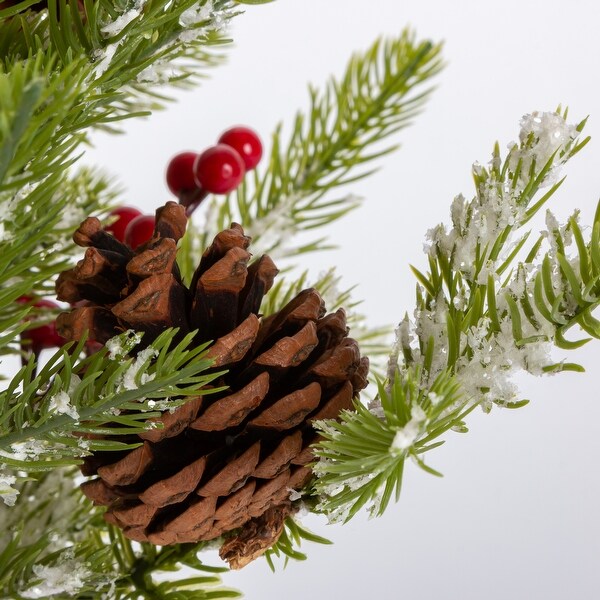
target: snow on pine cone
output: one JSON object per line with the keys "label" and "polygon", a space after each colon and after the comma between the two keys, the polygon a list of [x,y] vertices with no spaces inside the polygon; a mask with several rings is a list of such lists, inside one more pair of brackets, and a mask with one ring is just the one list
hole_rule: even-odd
{"label": "snow on pine cone", "polygon": [[143,340],[147,345],[167,327],[179,327],[182,335],[197,328],[197,343],[215,340],[208,350],[215,369],[228,371],[215,385],[228,387],[226,391],[194,398],[172,412],[166,411],[158,420],[162,425],[137,436],[142,445],[127,452],[96,452],[85,460],[83,474],[97,477],[82,484],[83,492],[98,505],[107,505],[106,520],[122,528],[128,538],[162,545],[209,540],[228,534],[220,554],[237,569],[262,553],[278,539],[286,516],[295,510],[289,495],[304,488],[311,479],[312,444],[317,438],[311,424],[314,419],[336,418],[342,409],[350,409],[353,397],[367,384],[368,359],[360,356],[357,342],[349,338],[344,309],[326,315],[323,301],[316,289],[305,289],[278,312],[265,318],[258,315],[262,299],[271,287],[278,270],[267,255],[250,263],[249,242],[239,224],[219,233],[203,255],[189,289],[183,285],[175,260],[177,242],[186,230],[185,208],[171,201],[158,210],[153,238],[134,252],[104,230],[96,218],[87,218],[73,236],[76,243],[87,248],[84,259],[57,280],[57,296],[62,300],[83,305],[59,316],[58,329],[65,338],[76,341],[88,329],[92,338],[101,343],[129,328],[144,332]]}

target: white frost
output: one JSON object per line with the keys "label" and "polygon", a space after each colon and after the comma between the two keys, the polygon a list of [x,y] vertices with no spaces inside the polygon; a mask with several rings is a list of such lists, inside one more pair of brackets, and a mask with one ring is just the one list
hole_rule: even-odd
{"label": "white frost", "polygon": [[[185,43],[189,43],[204,37],[211,31],[218,31],[223,29],[227,22],[227,14],[225,10],[215,10],[213,0],[207,0],[203,4],[191,7],[185,11],[180,15],[179,24],[186,29],[179,35],[179,40]],[[206,23],[205,26],[197,27],[202,23]]]}
{"label": "white frost", "polygon": [[427,420],[427,416],[423,409],[417,404],[413,404],[411,411],[411,418],[404,427],[398,428],[390,447],[390,452],[393,454],[401,453],[411,447],[417,440],[423,430]]}
{"label": "white frost", "polygon": [[123,31],[127,25],[137,18],[141,13],[141,7],[139,8],[135,8],[128,11],[119,16],[116,20],[105,25],[101,28],[101,32],[106,34],[111,37],[117,35]]}
{"label": "white frost", "polygon": [[77,421],[79,420],[79,414],[76,408],[71,403],[70,397],[68,393],[64,391],[61,391],[51,397],[50,401],[49,410],[60,414],[65,414]]}
{"label": "white frost", "polygon": [[34,599],[37,598],[45,598],[52,595],[63,594],[74,595],[82,589],[85,584],[86,580],[91,574],[90,570],[82,563],[73,557],[71,551],[68,550],[63,553],[59,566],[34,565],[33,570],[35,577],[41,581],[38,584],[30,587],[20,593],[21,597]]}
{"label": "white frost", "polygon": [[19,442],[11,444],[11,452],[0,451],[0,455],[20,461],[25,461],[29,459],[36,459],[47,450],[47,446],[44,441],[31,439],[23,442]]}
{"label": "white frost", "polygon": [[[134,361],[123,375],[120,384],[121,389],[133,390],[138,389],[138,384],[142,385],[150,381],[154,378],[153,374],[142,373],[140,377],[140,371],[144,365],[157,355],[157,351],[153,348],[148,348],[138,353]],[[136,381],[139,376],[139,383]]]}
{"label": "white frost", "polygon": [[16,482],[16,477],[12,475],[8,475],[4,473],[0,473],[0,496],[4,502],[8,506],[14,506],[17,498],[20,492],[16,489],[12,487]]}
{"label": "white frost", "polygon": [[541,187],[551,185],[557,181],[559,177],[560,167],[566,158],[562,156],[567,147],[576,137],[578,133],[575,125],[567,123],[559,113],[553,112],[536,112],[522,116],[519,138],[521,143],[519,147],[514,143],[510,145],[510,165],[514,171],[519,160],[522,162],[521,171],[521,181],[527,181],[529,170],[534,162],[537,173],[552,159],[553,165],[542,182]]}
{"label": "white frost", "polygon": [[112,360],[120,359],[126,355],[138,344],[139,344],[142,338],[141,334],[137,333],[133,330],[128,330],[123,334],[121,334],[110,339],[104,344],[109,353],[109,358]]}
{"label": "white frost", "polygon": [[94,77],[97,78],[104,74],[109,67],[120,43],[120,42],[107,45],[104,49],[99,49],[94,53],[93,57],[97,62],[94,68]]}

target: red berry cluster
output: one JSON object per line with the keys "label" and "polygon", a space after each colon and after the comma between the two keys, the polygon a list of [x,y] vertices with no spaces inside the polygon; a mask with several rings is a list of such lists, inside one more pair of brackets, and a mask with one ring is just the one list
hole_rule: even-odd
{"label": "red berry cluster", "polygon": [[105,227],[105,230],[113,234],[114,237],[120,241],[125,243],[133,249],[146,242],[151,238],[154,230],[155,218],[151,215],[145,215],[136,208],[126,206],[122,206],[111,211],[110,216],[116,218],[109,225]]}
{"label": "red berry cluster", "polygon": [[192,152],[183,152],[172,158],[167,168],[166,179],[169,190],[179,198],[179,202],[185,206],[189,215],[209,193],[216,194],[228,194],[239,186],[247,172],[255,168],[261,159],[263,150],[261,141],[257,134],[250,128],[239,126],[228,129],[219,137],[218,143],[199,154]]}
{"label": "red berry cluster", "polygon": [[[237,188],[243,180],[246,172],[255,168],[262,157],[262,144],[257,134],[250,128],[239,126],[228,129],[220,136],[218,143],[199,154],[194,152],[182,152],[171,159],[166,172],[167,185],[185,207],[189,216],[209,193],[216,194],[227,194]],[[153,215],[145,215],[135,208],[123,206],[114,210],[109,214],[116,219],[105,229],[133,249],[147,242],[153,235],[155,220]]]}

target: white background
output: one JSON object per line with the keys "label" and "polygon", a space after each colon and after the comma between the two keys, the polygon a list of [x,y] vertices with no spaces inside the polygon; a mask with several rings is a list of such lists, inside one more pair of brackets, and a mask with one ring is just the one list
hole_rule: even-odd
{"label": "white background", "polygon": [[[425,265],[421,247],[426,229],[447,218],[450,201],[458,191],[471,196],[470,164],[475,160],[486,162],[496,138],[503,147],[517,136],[520,115],[535,110],[552,110],[561,102],[570,106],[574,120],[592,114],[587,131],[596,139],[567,168],[568,179],[551,206],[563,220],[576,206],[582,209],[582,222],[590,222],[600,190],[600,10],[596,1],[512,1],[280,0],[273,4],[247,8],[247,13],[235,19],[231,33],[236,42],[227,65],[215,71],[199,91],[179,95],[179,103],[145,121],[132,122],[126,125],[127,137],[97,136],[86,160],[104,166],[128,186],[127,202],[151,211],[169,197],[162,180],[167,158],[183,149],[202,149],[215,141],[221,130],[237,122],[254,126],[266,139],[278,120],[290,120],[297,108],[306,106],[306,82],[322,83],[329,74],[341,72],[351,51],[367,47],[380,34],[395,35],[408,23],[423,37],[445,41],[444,57],[449,64],[437,81],[439,87],[415,125],[397,136],[403,149],[381,162],[382,171],[350,190],[368,199],[363,207],[329,230],[340,250],[306,260],[316,274],[326,265],[337,265],[348,286],[358,283],[357,294],[374,324],[392,323],[413,307],[414,283],[407,264]],[[346,527],[327,526],[315,518],[305,521],[314,530],[333,539],[335,546],[307,546],[309,560],[272,575],[262,560],[224,579],[243,590],[249,600],[361,598],[426,600],[435,599],[591,599],[600,597],[600,469],[600,407],[598,370],[600,341],[568,357],[587,366],[586,375],[565,374],[545,379],[522,378],[523,396],[533,400],[525,409],[472,415],[469,435],[450,434],[446,445],[430,454],[429,462],[446,476],[439,480],[409,465],[401,501],[377,521],[359,517]]]}

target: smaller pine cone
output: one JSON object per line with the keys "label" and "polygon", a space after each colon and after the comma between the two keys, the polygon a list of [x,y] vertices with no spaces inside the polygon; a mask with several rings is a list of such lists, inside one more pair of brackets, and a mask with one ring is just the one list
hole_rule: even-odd
{"label": "smaller pine cone", "polygon": [[69,339],[78,339],[87,328],[100,343],[129,328],[144,332],[147,344],[167,327],[178,326],[183,334],[198,329],[197,343],[214,340],[208,351],[216,369],[228,371],[215,385],[228,387],[226,391],[194,398],[173,412],[166,411],[157,421],[163,426],[127,439],[142,444],[131,452],[97,452],[86,459],[82,472],[95,477],[82,485],[83,493],[97,504],[107,506],[105,520],[122,528],[128,538],[163,545],[226,538],[220,553],[235,569],[245,565],[278,540],[286,516],[295,510],[289,494],[303,489],[313,476],[310,465],[314,458],[310,447],[317,437],[311,423],[317,419],[336,418],[342,409],[351,409],[354,396],[367,384],[368,358],[361,358],[356,340],[349,338],[343,309],[326,315],[323,301],[315,289],[304,290],[277,313],[263,318],[258,312],[264,295],[271,287],[278,270],[267,255],[250,263],[249,239],[237,223],[218,234],[204,254],[189,288],[183,285],[175,260],[177,242],[184,233],[186,221],[183,207],[171,202],[158,210],[154,238],[134,252],[104,231],[97,219],[86,218],[73,237],[77,244],[88,248],[82,262],[59,277],[56,291],[61,300],[86,304],[58,317],[59,333]]}

